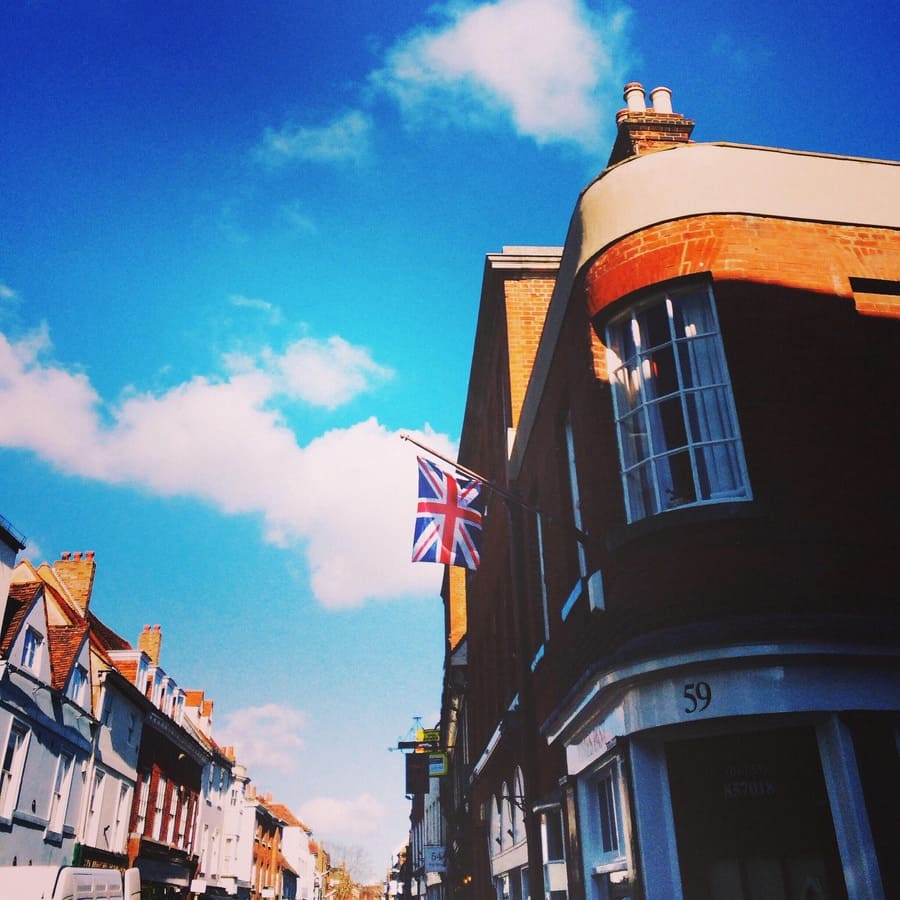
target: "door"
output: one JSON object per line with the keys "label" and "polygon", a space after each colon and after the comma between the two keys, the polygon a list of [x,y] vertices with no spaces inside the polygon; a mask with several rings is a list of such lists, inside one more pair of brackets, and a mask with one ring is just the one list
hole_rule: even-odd
{"label": "door", "polygon": [[814,730],[807,727],[673,742],[666,747],[680,868],[685,900],[847,900],[842,871]]}

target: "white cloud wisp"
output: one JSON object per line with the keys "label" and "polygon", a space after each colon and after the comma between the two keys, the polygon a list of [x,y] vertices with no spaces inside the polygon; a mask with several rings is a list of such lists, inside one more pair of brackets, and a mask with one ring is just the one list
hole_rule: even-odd
{"label": "white cloud wisp", "polygon": [[270,703],[261,706],[238,709],[226,715],[223,725],[217,728],[217,742],[222,746],[231,746],[235,748],[237,760],[248,767],[272,770],[281,773],[290,773],[298,767],[298,753],[304,748],[304,741],[300,733],[305,723],[305,716],[301,711],[279,704]]}
{"label": "white cloud wisp", "polygon": [[620,72],[627,57],[627,28],[629,13],[624,5],[613,5],[604,16],[590,11],[581,0],[502,0],[474,5],[451,4],[438,9],[446,21],[441,27],[417,30],[398,41],[387,55],[385,66],[371,76],[374,84],[391,95],[412,121],[452,120],[483,127],[501,116],[511,120],[517,132],[541,143],[566,141],[590,148],[606,140],[601,128],[611,117],[601,98],[621,89]]}
{"label": "white cloud wisp", "polygon": [[[416,496],[415,448],[373,418],[331,430],[301,447],[278,404],[302,402],[331,409],[390,378],[390,371],[374,362],[367,351],[336,337],[322,343],[303,338],[280,355],[268,350],[257,358],[243,357],[239,369],[221,378],[196,376],[161,393],[132,393],[115,405],[105,403],[85,375],[48,362],[49,340],[45,329],[14,344],[0,333],[0,447],[30,451],[63,473],[114,484],[133,485],[161,496],[195,497],[226,514],[262,515],[266,540],[287,549],[303,548],[307,557],[313,593],[324,608],[356,607],[369,599],[432,594],[438,589],[438,567],[409,563]],[[418,437],[443,453],[453,453],[448,437],[427,432]]]}
{"label": "white cloud wisp", "polygon": [[279,129],[266,128],[261,144],[255,150],[256,158],[266,165],[275,166],[297,161],[327,164],[359,163],[368,156],[371,137],[372,122],[367,114],[358,110],[351,110],[335,116],[328,124],[320,126],[303,126],[288,124]]}

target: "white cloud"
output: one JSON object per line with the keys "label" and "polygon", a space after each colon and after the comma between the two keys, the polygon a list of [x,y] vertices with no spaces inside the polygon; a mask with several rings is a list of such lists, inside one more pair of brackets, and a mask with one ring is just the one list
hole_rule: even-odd
{"label": "white cloud", "polygon": [[238,294],[229,295],[229,302],[234,306],[261,310],[266,312],[273,310],[273,304],[260,298],[251,298]]}
{"label": "white cloud", "polygon": [[267,127],[261,145],[254,150],[257,158],[264,163],[275,166],[294,161],[305,161],[331,164],[338,163],[358,163],[368,155],[372,122],[366,114],[358,110],[350,110],[335,117],[325,125],[317,126],[286,125],[277,130]]}
{"label": "white cloud", "polygon": [[0,283],[0,300],[12,301],[18,298],[17,292],[4,283]]}
{"label": "white cloud", "polygon": [[381,385],[393,377],[393,371],[376,363],[367,350],[352,345],[342,338],[334,336],[323,343],[309,338],[303,338],[290,345],[283,355],[266,354],[265,359],[268,369],[277,374],[280,389],[289,396],[297,398],[312,405],[332,409],[342,405],[361,393]]}
{"label": "white cloud", "polygon": [[618,95],[622,84],[620,73],[627,52],[626,31],[629,13],[625,5],[612,5],[604,16],[591,12],[581,0],[502,0],[474,5],[450,4],[439,9],[445,20],[442,27],[418,30],[402,38],[388,53],[385,67],[372,75],[373,82],[394,97],[410,118],[431,121],[447,118],[483,126],[499,114],[509,118],[520,135],[532,137],[539,142],[570,141],[589,147],[606,138],[599,132],[612,117],[602,98]]}
{"label": "white cloud", "polygon": [[383,804],[369,793],[363,793],[353,799],[343,800],[330,797],[317,797],[303,804],[299,809],[299,817],[306,822],[314,822],[316,834],[327,838],[334,835],[344,842],[352,843],[357,839],[377,834],[382,828],[386,810]]}
{"label": "white cloud", "polygon": [[[334,429],[301,447],[275,402],[288,396],[333,406],[387,376],[366,352],[337,337],[322,344],[303,339],[283,353],[231,359],[232,373],[220,378],[197,376],[162,393],[130,394],[116,405],[104,403],[86,376],[43,361],[50,348],[45,329],[14,345],[0,333],[0,446],[31,451],[62,472],[107,482],[133,485],[163,496],[193,496],[228,514],[257,514],[264,520],[266,540],[279,546],[306,551],[314,594],[323,607],[350,608],[370,599],[435,593],[441,567],[409,562],[416,495],[415,448],[372,417],[347,428]],[[427,432],[411,433],[443,454],[453,453],[448,437]]]}
{"label": "white cloud", "polygon": [[300,733],[305,723],[305,715],[300,711],[280,704],[266,704],[261,706],[239,709],[226,715],[221,726],[216,728],[216,741],[222,746],[234,746],[238,762],[250,768],[261,768],[286,773],[297,769],[298,755],[305,745]]}

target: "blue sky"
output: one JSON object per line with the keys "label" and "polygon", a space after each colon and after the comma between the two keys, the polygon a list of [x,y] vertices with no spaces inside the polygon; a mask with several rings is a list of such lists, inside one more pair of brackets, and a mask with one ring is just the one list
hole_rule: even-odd
{"label": "blue sky", "polygon": [[438,715],[443,648],[438,565],[409,563],[415,501],[415,449],[399,439],[404,430],[451,454],[461,427],[484,255],[510,244],[560,245],[578,193],[606,164],[626,81],[671,87],[674,109],[697,120],[693,137],[896,160],[900,146],[897,6],[892,2],[582,2],[578,0],[500,0],[496,3],[216,2],[14,0],[0,9],[0,509],[29,538],[26,554],[36,563],[67,550],[96,550],[95,612],[133,643],[145,623],[163,626],[162,666],[185,688],[201,688],[215,701],[214,736],[236,746],[260,789],[273,791],[328,843],[362,847],[379,877],[404,837],[408,813],[400,754],[387,752],[419,714],[427,724]]}

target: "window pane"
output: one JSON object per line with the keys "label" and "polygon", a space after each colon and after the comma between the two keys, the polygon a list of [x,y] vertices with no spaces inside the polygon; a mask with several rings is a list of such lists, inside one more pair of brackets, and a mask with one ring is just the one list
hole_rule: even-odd
{"label": "window pane", "polygon": [[629,468],[649,456],[650,450],[648,435],[646,429],[646,419],[643,411],[638,411],[623,419],[620,427],[621,443],[625,467]]}
{"label": "window pane", "polygon": [[659,295],[637,306],[633,314],[612,321],[607,329],[614,404],[629,522],[687,504],[749,498],[750,493],[728,375],[711,293],[706,285]]}
{"label": "window pane", "polygon": [[563,838],[561,812],[555,811],[545,815],[546,841],[546,861],[560,860],[564,859]]}
{"label": "window pane", "polygon": [[645,464],[626,473],[626,484],[630,516],[632,520],[641,518],[658,512],[656,505],[654,488],[652,478],[650,464]]}
{"label": "window pane", "polygon": [[717,336],[711,336],[679,342],[679,361],[683,386],[687,388],[725,384],[727,380],[724,363]]}
{"label": "window pane", "polygon": [[687,337],[694,337],[706,334],[714,334],[718,331],[708,289],[703,287],[672,294],[671,301],[673,312],[673,330],[676,338]]}
{"label": "window pane", "polygon": [[678,381],[673,349],[671,345],[656,350],[645,357],[642,362],[641,367],[642,382],[645,401],[675,393],[678,389]]}
{"label": "window pane", "polygon": [[659,303],[641,310],[636,317],[640,333],[641,349],[645,350],[668,343],[671,339],[667,309],[665,303]]}
{"label": "window pane", "polygon": [[709,445],[699,448],[696,455],[699,482],[702,499],[709,500],[721,498],[738,498],[745,497],[747,493],[741,469],[739,449],[736,442]]}
{"label": "window pane", "polygon": [[736,434],[733,423],[728,394],[726,388],[714,388],[686,394],[685,399],[690,427],[690,436],[692,441],[696,443],[734,438]]}
{"label": "window pane", "polygon": [[611,776],[599,779],[598,788],[599,816],[601,832],[601,847],[604,854],[618,852],[618,832],[616,818],[616,810],[613,780]]}
{"label": "window pane", "polygon": [[685,451],[664,457],[657,461],[656,468],[657,482],[659,486],[661,509],[671,509],[695,502],[697,498],[694,487],[694,481],[689,452]]}
{"label": "window pane", "polygon": [[676,396],[653,405],[648,408],[648,417],[651,424],[652,449],[655,454],[659,454],[686,446],[688,442],[683,413],[681,398]]}

